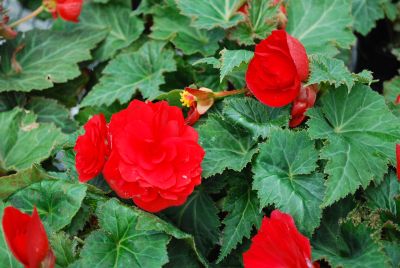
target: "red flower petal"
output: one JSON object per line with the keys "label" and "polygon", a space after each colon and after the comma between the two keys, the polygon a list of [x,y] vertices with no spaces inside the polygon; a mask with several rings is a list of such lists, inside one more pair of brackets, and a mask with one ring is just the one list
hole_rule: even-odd
{"label": "red flower petal", "polygon": [[49,250],[49,244],[46,232],[35,207],[32,216],[31,220],[27,228],[27,245],[29,249],[28,254],[28,260],[30,267],[38,267],[48,254]]}
{"label": "red flower petal", "polygon": [[311,247],[308,239],[300,233],[298,231],[291,216],[288,214],[283,213],[278,210],[276,210],[271,213],[271,217],[269,218],[264,217],[261,227],[258,233],[253,237],[251,246],[249,250],[243,254],[243,259],[245,268],[278,268],[282,267],[305,268],[312,268],[311,257]]}
{"label": "red flower petal", "polygon": [[78,22],[78,18],[81,12],[83,1],[84,0],[57,0],[56,7],[56,11],[59,16],[63,19],[67,21],[76,22]]}
{"label": "red flower petal", "polygon": [[109,153],[109,142],[107,124],[104,115],[100,114],[92,117],[84,126],[85,134],[78,137],[74,150],[77,152],[76,157],[76,167],[79,177],[79,181],[86,182],[98,175],[102,170]]}

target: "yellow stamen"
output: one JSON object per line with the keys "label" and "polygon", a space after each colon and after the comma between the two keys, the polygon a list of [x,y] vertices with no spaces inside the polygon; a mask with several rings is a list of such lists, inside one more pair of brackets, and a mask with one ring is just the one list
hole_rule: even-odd
{"label": "yellow stamen", "polygon": [[180,99],[180,100],[183,106],[190,107],[191,107],[196,100],[196,97],[187,91],[185,90],[180,93],[181,98]]}

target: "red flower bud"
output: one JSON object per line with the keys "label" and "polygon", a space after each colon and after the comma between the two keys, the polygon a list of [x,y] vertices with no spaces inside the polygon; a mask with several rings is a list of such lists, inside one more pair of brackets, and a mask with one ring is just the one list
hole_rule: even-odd
{"label": "red flower bud", "polygon": [[11,251],[17,260],[21,262],[27,268],[37,268],[41,267],[46,268],[50,268],[54,267],[55,259],[49,244],[46,232],[35,207],[31,216],[22,212],[15,208],[10,206],[5,208],[2,222],[5,238],[6,241]]}
{"label": "red flower bud", "polygon": [[293,218],[288,214],[283,213],[278,210],[274,210],[271,214],[270,218],[264,217],[262,223],[261,227],[257,234],[252,239],[252,243],[249,250],[243,254],[244,268],[261,268],[284,267],[313,268],[319,267],[313,265],[311,261],[311,249],[309,240],[298,231],[295,225]]}
{"label": "red flower bud", "polygon": [[291,119],[289,123],[289,126],[293,128],[296,127],[302,123],[306,117],[305,114],[308,109],[314,106],[318,89],[317,84],[311,85],[306,87],[302,87],[298,96],[295,100],[294,100],[291,112]]}
{"label": "red flower bud", "polygon": [[49,12],[51,12],[53,16],[55,19],[59,16],[63,19],[67,21],[76,22],[78,22],[78,18],[80,15],[83,3],[83,0],[43,0],[43,4]]}
{"label": "red flower bud", "polygon": [[282,107],[292,102],[298,96],[302,82],[308,78],[309,70],[309,64],[305,48],[299,41],[288,34],[283,30],[274,30],[271,35],[256,46],[255,54],[249,65],[246,75],[246,82],[248,87],[257,99],[268,106],[277,107]]}

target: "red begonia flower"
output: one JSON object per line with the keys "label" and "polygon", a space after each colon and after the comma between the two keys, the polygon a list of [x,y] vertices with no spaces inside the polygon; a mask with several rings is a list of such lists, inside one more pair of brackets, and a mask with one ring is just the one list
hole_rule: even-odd
{"label": "red begonia flower", "polygon": [[396,166],[397,173],[397,177],[400,182],[400,144],[396,144],[396,152],[397,168]]}
{"label": "red begonia flower", "polygon": [[311,259],[311,249],[309,240],[298,231],[295,225],[293,218],[288,214],[283,213],[278,210],[274,210],[271,214],[270,218],[264,217],[262,223],[261,227],[257,234],[252,239],[252,243],[250,249],[243,254],[244,268],[279,268],[283,267],[298,268],[314,268]]}
{"label": "red begonia flower", "polygon": [[74,149],[76,152],[76,167],[79,177],[79,181],[85,182],[99,175],[103,168],[107,157],[109,153],[108,130],[106,120],[103,114],[95,115],[84,125],[85,133],[78,137]]}
{"label": "red begonia flower", "polygon": [[301,87],[300,93],[299,93],[298,97],[294,100],[291,112],[291,119],[288,125],[292,128],[296,127],[302,123],[306,117],[305,112],[310,108],[314,106],[318,89],[317,85],[315,84],[305,87]]}
{"label": "red begonia flower", "polygon": [[51,12],[53,16],[55,19],[59,16],[66,21],[77,22],[80,15],[83,3],[83,0],[43,0],[43,4],[49,12]]}
{"label": "red begonia flower", "polygon": [[150,212],[157,212],[168,207],[182,205],[193,191],[194,187],[201,183],[201,165],[205,152],[198,143],[198,134],[193,128],[185,124],[184,118],[181,110],[177,107],[169,106],[167,102],[163,101],[155,103],[133,100],[127,108],[113,115],[111,120],[109,129],[112,140],[112,151],[109,159],[104,167],[103,174],[110,187],[122,198],[131,198],[141,208]]}
{"label": "red begonia flower", "polygon": [[2,223],[5,239],[11,251],[17,260],[23,264],[27,268],[37,268],[41,267],[46,268],[50,268],[54,267],[55,259],[49,244],[46,232],[35,207],[31,216],[22,212],[15,208],[10,206],[5,208]]}
{"label": "red begonia flower", "polygon": [[299,93],[302,81],[308,79],[309,69],[309,64],[306,52],[304,47],[299,41],[288,34],[283,30],[274,30],[271,35],[256,46],[255,54],[249,65],[246,75],[246,82],[248,87],[257,99],[268,106],[277,107],[285,106],[295,100]]}

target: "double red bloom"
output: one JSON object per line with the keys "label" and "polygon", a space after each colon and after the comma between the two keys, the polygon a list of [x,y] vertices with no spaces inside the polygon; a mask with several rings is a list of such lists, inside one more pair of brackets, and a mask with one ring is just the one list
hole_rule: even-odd
{"label": "double red bloom", "polygon": [[256,46],[255,54],[249,65],[246,75],[246,79],[247,85],[257,99],[268,106],[277,107],[285,106],[294,101],[299,94],[302,81],[308,79],[309,69],[309,64],[306,52],[304,47],[299,41],[288,34],[283,30],[275,30],[271,35]]}
{"label": "double red bloom", "polygon": [[54,267],[55,259],[54,255],[49,245],[47,235],[43,225],[35,208],[31,216],[21,212],[17,209],[13,207],[5,207],[2,223],[5,237],[5,239],[11,251],[17,260],[21,262],[26,268],[37,268],[41,267],[46,268],[50,268]]}
{"label": "double red bloom", "polygon": [[283,267],[298,268],[316,268],[320,266],[317,263],[313,264],[311,260],[311,249],[309,240],[298,231],[292,217],[288,214],[283,213],[278,210],[276,210],[271,213],[271,218],[264,217],[261,227],[258,233],[253,237],[251,246],[249,250],[243,254],[244,268],[279,268]]}
{"label": "double red bloom", "polygon": [[[194,187],[201,183],[201,165],[205,152],[198,143],[198,135],[194,128],[186,125],[182,112],[179,108],[170,106],[164,101],[155,103],[133,100],[128,108],[113,115],[109,127],[109,138],[103,135],[104,131],[105,120],[101,119],[102,123],[97,123],[100,117],[89,120],[85,127],[86,133],[78,139],[75,149],[77,152],[76,165],[81,181],[86,181],[102,170],[105,178],[112,189],[122,198],[131,198],[140,207],[151,212],[156,212],[168,207],[182,205],[193,191]],[[111,142],[111,150],[107,149],[108,138]],[[104,165],[104,158],[108,159]]]}

